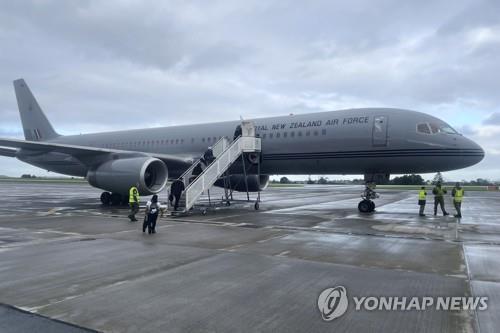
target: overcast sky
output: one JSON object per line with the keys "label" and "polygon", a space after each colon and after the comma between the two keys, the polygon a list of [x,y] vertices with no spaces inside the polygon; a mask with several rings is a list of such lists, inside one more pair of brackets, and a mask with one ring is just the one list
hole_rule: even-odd
{"label": "overcast sky", "polygon": [[[355,107],[384,106],[418,110],[438,116],[481,145],[487,153],[485,160],[476,166],[463,170],[446,173],[444,177],[454,180],[477,178],[500,179],[500,1],[455,0],[431,1],[375,1],[371,0],[329,1],[200,1],[90,1],[22,0],[0,2],[0,137],[22,138],[22,129],[12,85],[13,80],[22,77],[26,80],[57,131],[63,134],[70,134],[226,120],[313,112]],[[47,175],[44,171],[11,159],[0,157],[0,174],[17,176],[23,173]]]}

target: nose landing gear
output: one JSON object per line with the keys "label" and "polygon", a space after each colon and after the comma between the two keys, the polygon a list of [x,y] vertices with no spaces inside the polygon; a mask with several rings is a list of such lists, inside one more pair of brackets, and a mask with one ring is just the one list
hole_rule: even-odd
{"label": "nose landing gear", "polygon": [[362,195],[361,196],[363,200],[358,204],[358,210],[362,213],[370,213],[375,211],[375,203],[371,200],[379,197],[379,195],[374,190],[376,186],[374,183],[367,183],[364,191]]}

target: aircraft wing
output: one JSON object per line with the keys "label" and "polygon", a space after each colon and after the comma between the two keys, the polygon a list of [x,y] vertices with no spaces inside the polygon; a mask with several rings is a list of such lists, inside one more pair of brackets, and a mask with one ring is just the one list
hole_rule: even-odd
{"label": "aircraft wing", "polygon": [[[84,163],[89,160],[93,160],[97,157],[104,157],[107,155],[135,156],[139,155],[155,157],[163,161],[168,165],[190,166],[193,162],[195,156],[179,156],[167,154],[162,154],[143,152],[120,150],[73,145],[47,142],[37,142],[14,139],[10,139],[0,138],[0,147],[19,148],[42,153],[56,152],[70,155],[80,160]],[[6,148],[0,148],[0,155],[12,157],[15,157],[15,150]]]}
{"label": "aircraft wing", "polygon": [[15,157],[16,151],[15,149],[1,148],[0,149],[0,156]]}

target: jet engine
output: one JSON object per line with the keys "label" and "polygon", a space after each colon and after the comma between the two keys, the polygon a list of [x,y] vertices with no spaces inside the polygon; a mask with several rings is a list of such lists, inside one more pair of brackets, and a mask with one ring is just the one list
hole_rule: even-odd
{"label": "jet engine", "polygon": [[[248,191],[251,192],[255,192],[264,190],[268,186],[269,182],[269,175],[247,175]],[[245,192],[246,190],[245,180],[245,176],[241,174],[230,175],[230,176],[226,177],[226,183],[229,188],[233,190],[241,192]],[[216,181],[215,186],[224,187],[224,179],[222,178]]]}
{"label": "jet engine", "polygon": [[138,190],[141,195],[150,195],[160,192],[165,187],[168,177],[168,169],[164,162],[158,159],[149,157],[135,157],[131,158],[126,158],[111,160],[103,163],[94,168],[90,169],[87,174],[87,180],[92,186],[109,191],[114,193],[127,194],[131,186],[138,184]]}

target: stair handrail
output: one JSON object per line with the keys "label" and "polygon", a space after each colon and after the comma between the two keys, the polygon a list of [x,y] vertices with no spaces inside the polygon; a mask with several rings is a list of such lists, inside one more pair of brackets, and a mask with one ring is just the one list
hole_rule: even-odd
{"label": "stair handrail", "polygon": [[184,192],[185,204],[185,211],[189,210],[194,204],[197,199],[205,190],[209,189],[243,152],[252,151],[261,151],[261,139],[256,137],[246,136],[240,136],[230,144],[227,148],[223,150],[217,158],[209,165],[190,183],[186,187]]}
{"label": "stair handrail", "polygon": [[[178,179],[183,181],[182,182],[184,183],[184,187],[187,188],[189,184],[190,177],[191,177],[194,170],[202,161],[203,156],[202,156],[191,165]],[[226,148],[229,143],[229,141],[227,137],[223,136],[215,143],[212,149],[213,154],[216,159]]]}

